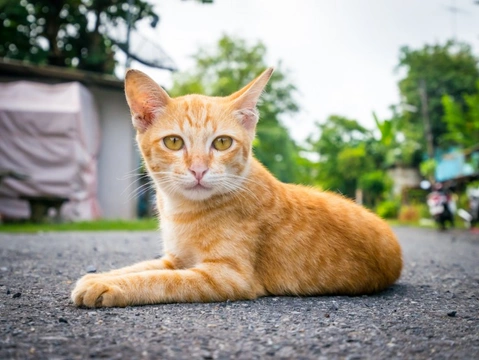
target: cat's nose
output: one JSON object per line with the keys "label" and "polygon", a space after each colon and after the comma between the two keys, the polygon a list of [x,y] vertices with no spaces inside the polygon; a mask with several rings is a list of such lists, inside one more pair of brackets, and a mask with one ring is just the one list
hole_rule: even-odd
{"label": "cat's nose", "polygon": [[209,169],[205,166],[198,165],[196,166],[192,166],[189,170],[194,176],[197,180],[197,181],[201,181],[201,180],[204,176],[208,170]]}

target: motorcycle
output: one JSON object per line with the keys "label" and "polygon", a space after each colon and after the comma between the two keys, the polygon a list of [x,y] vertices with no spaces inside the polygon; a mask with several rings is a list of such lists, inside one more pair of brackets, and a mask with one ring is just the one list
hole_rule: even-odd
{"label": "motorcycle", "polygon": [[467,228],[470,229],[475,224],[479,222],[479,188],[469,188],[466,193],[468,197],[469,203],[469,212],[463,209],[459,209],[458,214],[465,222]]}
{"label": "motorcycle", "polygon": [[427,198],[427,204],[429,208],[429,212],[441,230],[446,230],[446,223],[449,222],[452,228],[454,225],[454,221],[455,203],[450,195],[440,191],[435,190],[430,193]]}

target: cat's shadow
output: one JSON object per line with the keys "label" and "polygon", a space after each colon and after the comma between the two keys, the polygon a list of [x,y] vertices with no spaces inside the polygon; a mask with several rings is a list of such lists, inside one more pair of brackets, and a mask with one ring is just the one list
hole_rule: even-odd
{"label": "cat's shadow", "polygon": [[[282,300],[289,301],[292,299],[305,300],[313,300],[322,302],[324,301],[328,302],[332,301],[347,302],[353,302],[356,300],[364,299],[383,300],[399,300],[405,298],[412,298],[418,295],[418,291],[423,294],[425,288],[430,288],[426,285],[419,285],[417,286],[406,283],[397,283],[380,292],[367,295],[358,295],[354,296],[348,295],[339,295],[297,296],[299,297],[291,296],[266,296],[252,301],[255,302],[282,302]],[[247,300],[242,302],[247,303]]]}
{"label": "cat's shadow", "polygon": [[374,294],[368,295],[366,297],[381,298],[400,297],[404,297],[409,295],[414,292],[417,291],[417,287],[410,284],[404,283],[397,283],[380,292]]}

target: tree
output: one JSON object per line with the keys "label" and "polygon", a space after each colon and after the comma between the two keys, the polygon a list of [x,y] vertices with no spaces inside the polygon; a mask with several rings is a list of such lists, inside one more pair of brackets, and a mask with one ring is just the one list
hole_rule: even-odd
{"label": "tree", "polygon": [[[413,50],[408,47],[403,47],[400,52],[399,64],[398,68],[406,71],[406,75],[399,83],[400,94],[407,106],[416,108],[418,112],[404,111],[401,116],[402,126],[406,136],[421,143],[424,151],[426,147],[425,140],[426,136],[424,111],[420,111],[426,105],[430,121],[432,136],[432,143],[435,147],[440,144],[441,136],[447,132],[447,125],[443,122],[444,110],[441,97],[448,95],[457,100],[460,105],[464,106],[464,95],[470,94],[475,91],[475,84],[479,79],[478,60],[472,53],[470,46],[449,40],[445,45],[426,45],[422,48]],[[424,93],[421,97],[421,85],[424,89]]]}
{"label": "tree", "polygon": [[375,161],[377,168],[381,168],[385,169],[394,166],[402,166],[409,167],[418,165],[422,159],[423,155],[421,149],[421,145],[417,137],[408,135],[408,129],[401,128],[402,119],[400,114],[396,113],[393,106],[393,115],[391,119],[379,120],[375,113],[372,114],[375,121],[379,138],[369,140],[371,150],[375,157]]}
{"label": "tree", "polygon": [[392,187],[392,183],[385,172],[387,154],[392,151],[397,142],[394,136],[392,120],[380,122],[374,114],[380,135],[379,139],[375,139],[372,132],[362,126],[355,120],[339,116],[330,116],[323,124],[317,124],[320,136],[316,139],[310,138],[308,141],[312,150],[318,153],[319,161],[317,165],[318,171],[316,177],[318,184],[323,188],[339,192],[353,199],[356,195],[356,190],[361,189],[364,196],[363,203],[373,209]]}
{"label": "tree", "polygon": [[309,141],[312,151],[316,152],[319,156],[317,181],[323,188],[339,192],[349,197],[353,198],[358,187],[358,179],[365,173],[375,168],[373,157],[369,151],[368,141],[372,138],[372,134],[355,120],[333,115],[328,118],[324,123],[317,125],[319,132],[319,138],[315,139],[310,138]]}
{"label": "tree", "polygon": [[5,0],[0,3],[0,57],[30,61],[34,63],[70,67],[86,70],[112,74],[116,64],[114,57],[116,49],[107,32],[108,27],[116,26],[121,22],[125,23],[128,16],[132,16],[133,28],[141,20],[146,18],[151,20],[158,19],[158,15],[153,11],[152,5],[143,0],[133,0],[131,4],[117,0],[19,0]]}
{"label": "tree", "polygon": [[442,138],[444,143],[461,146],[465,148],[470,148],[479,144],[479,80],[476,85],[476,92],[473,94],[465,94],[462,99],[455,99],[449,95],[444,95],[442,101],[444,108],[444,121],[446,125],[447,131]]}
{"label": "tree", "polygon": [[[198,93],[213,96],[223,96],[231,94],[244,86],[267,67],[265,62],[266,48],[261,42],[250,45],[244,40],[223,35],[213,49],[200,49],[193,57],[197,65],[192,70],[175,75],[173,86],[170,92],[173,97],[192,93]],[[280,64],[278,64],[259,105],[260,120],[257,126],[257,137],[254,143],[254,151],[257,158],[273,173],[281,180],[287,182],[294,182],[298,180],[298,170],[296,161],[298,156],[298,148],[280,121],[281,116],[295,113],[300,109],[293,97],[296,89],[282,69]]]}

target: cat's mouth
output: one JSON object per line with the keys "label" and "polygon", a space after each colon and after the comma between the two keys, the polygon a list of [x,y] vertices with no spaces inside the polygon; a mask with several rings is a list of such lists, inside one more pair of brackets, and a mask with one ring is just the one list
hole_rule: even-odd
{"label": "cat's mouth", "polygon": [[201,190],[199,191],[211,190],[211,188],[205,186],[199,183],[197,183],[197,184],[191,187],[187,188],[187,190]]}

